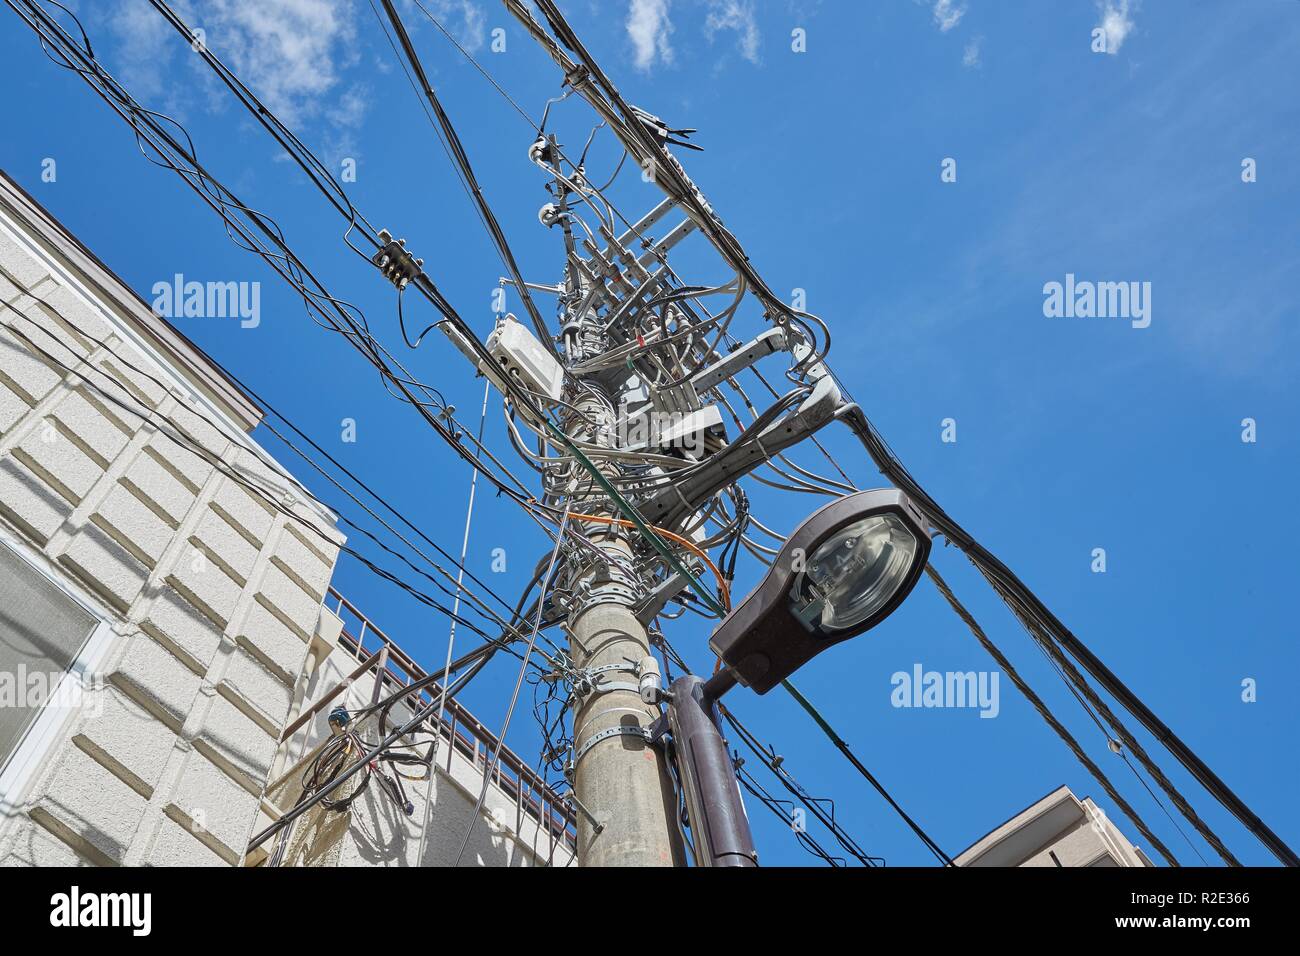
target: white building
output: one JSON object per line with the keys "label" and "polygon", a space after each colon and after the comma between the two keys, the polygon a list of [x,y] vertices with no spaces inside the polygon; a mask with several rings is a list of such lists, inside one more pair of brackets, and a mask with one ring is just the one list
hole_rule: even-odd
{"label": "white building", "polygon": [[[257,865],[265,854],[245,852],[251,834],[278,817],[293,794],[299,767],[327,731],[324,710],[310,708],[367,655],[337,614],[322,607],[343,538],[332,513],[309,495],[247,435],[260,421],[260,410],[202,352],[168,324],[12,180],[0,173],[0,861],[7,865]],[[568,861],[567,820],[509,752],[464,862],[500,865]],[[413,783],[420,812],[394,820],[370,793],[321,827],[311,814],[296,826],[285,862],[412,865],[427,783]],[[457,707],[448,745],[440,753],[424,864],[446,862],[449,833],[459,839],[481,783],[485,732]],[[416,666],[387,643],[388,688]],[[309,717],[293,734],[284,731],[300,713]],[[364,694],[362,678],[346,694]]]}
{"label": "white building", "polygon": [[[470,865],[488,866],[571,865],[576,860],[573,811],[562,804],[524,760],[503,746],[483,806],[462,857],[461,851],[482,786],[483,776],[497,748],[497,737],[453,699],[446,706],[433,780],[403,781],[403,792],[414,808],[408,817],[376,785],[368,786],[346,815],[315,808],[294,824],[280,865],[349,866],[431,866]],[[313,656],[300,680],[266,797],[267,813],[258,821],[258,832],[291,807],[301,792],[302,774],[330,735],[325,718],[340,703],[353,712],[427,675],[401,648],[336,591],[327,595],[325,617],[343,624],[332,642],[319,635]],[[246,865],[260,865],[276,846],[273,838],[248,856]],[[420,837],[430,788],[433,796],[422,858]],[[394,708],[393,722],[408,718],[409,707]],[[383,685],[377,693],[376,679],[381,673]]]}
{"label": "white building", "polygon": [[990,832],[953,860],[960,867],[1149,867],[1155,865],[1119,831],[1105,813],[1088,798],[1078,799],[1067,786],[1062,786]]}

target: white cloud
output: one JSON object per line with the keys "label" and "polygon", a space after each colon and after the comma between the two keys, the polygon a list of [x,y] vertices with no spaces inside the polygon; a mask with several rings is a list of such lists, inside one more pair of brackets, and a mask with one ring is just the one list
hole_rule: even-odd
{"label": "white cloud", "polygon": [[[319,120],[332,133],[355,129],[364,117],[367,103],[358,84],[349,80],[347,73],[360,60],[354,0],[206,0],[202,3],[174,0],[173,7],[190,28],[203,31],[204,44],[245,82],[262,101],[291,128]],[[92,16],[108,28],[113,40],[106,55],[111,70],[143,104],[182,118],[195,109],[221,112],[234,101],[202,60],[191,52],[172,26],[145,0],[121,0],[95,8]]]}
{"label": "white cloud", "polygon": [[1124,41],[1136,25],[1130,17],[1131,0],[1106,0],[1098,5],[1100,20],[1097,26],[1104,32],[1105,44],[1105,52],[1112,55],[1117,55]]}
{"label": "white cloud", "polygon": [[[138,100],[147,105],[168,93],[161,66],[170,58],[170,50],[182,41],[170,25],[147,3],[136,0],[120,4],[106,13],[108,26],[115,40],[110,70]],[[177,11],[186,22],[194,23],[186,4],[177,3]]]}
{"label": "white cloud", "polygon": [[941,32],[946,32],[957,26],[966,11],[966,7],[955,0],[935,0],[933,8],[933,18]]}
{"label": "white cloud", "polygon": [[673,28],[669,18],[669,0],[631,0],[626,21],[626,29],[634,49],[634,63],[639,70],[649,70],[657,58],[666,63],[673,63],[673,51],[669,41]]}
{"label": "white cloud", "polygon": [[208,0],[200,23],[207,31],[207,45],[225,61],[285,123],[291,125],[329,108],[343,94],[333,92],[341,84],[343,71],[356,62],[356,29],[352,14],[355,8],[346,0]]}
{"label": "white cloud", "polygon": [[978,68],[982,64],[981,56],[981,52],[983,37],[979,36],[966,44],[963,52],[962,65],[968,68]]}
{"label": "white cloud", "polygon": [[485,41],[485,14],[481,7],[472,0],[406,0],[407,6],[411,8],[413,16],[405,19],[409,30],[413,31],[422,24],[428,24],[423,15],[415,9],[417,5],[432,15],[471,53],[479,51]]}
{"label": "white cloud", "polygon": [[705,25],[706,35],[712,40],[719,31],[733,30],[738,33],[738,46],[742,56],[752,63],[758,64],[761,35],[756,21],[753,0],[709,0],[709,8]]}

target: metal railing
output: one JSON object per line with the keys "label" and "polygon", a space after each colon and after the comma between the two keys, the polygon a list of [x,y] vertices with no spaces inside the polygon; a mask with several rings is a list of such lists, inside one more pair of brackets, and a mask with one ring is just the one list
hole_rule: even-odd
{"label": "metal railing", "polygon": [[[344,622],[338,645],[358,660],[360,666],[346,680],[314,702],[283,732],[282,741],[287,742],[295,732],[322,710],[350,683],[373,669],[379,674],[372,696],[372,702],[426,677],[428,673],[334,587],[330,587],[325,604]],[[503,744],[490,780],[493,785],[516,804],[516,832],[527,815],[555,839],[562,840],[572,851],[576,846],[576,813],[525,761]],[[454,698],[446,702],[440,730],[446,745],[436,760],[450,774],[457,753],[481,773],[485,773],[499,740]],[[433,700],[425,690],[416,692],[420,703],[407,704],[414,709]]]}

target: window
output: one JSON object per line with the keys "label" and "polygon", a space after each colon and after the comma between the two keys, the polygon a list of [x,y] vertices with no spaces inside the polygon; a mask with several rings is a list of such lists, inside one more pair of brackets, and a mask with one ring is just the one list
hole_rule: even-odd
{"label": "window", "polygon": [[101,621],[11,547],[0,541],[0,769],[9,761],[47,702],[63,700],[70,682],[63,680]]}

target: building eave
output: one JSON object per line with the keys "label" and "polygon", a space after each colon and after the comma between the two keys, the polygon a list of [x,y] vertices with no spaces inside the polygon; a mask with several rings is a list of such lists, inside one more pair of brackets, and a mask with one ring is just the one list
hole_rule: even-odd
{"label": "building eave", "polygon": [[247,434],[263,420],[263,410],[198,346],[154,311],[136,291],[119,277],[52,214],[0,168],[0,204],[47,253],[60,259],[81,281],[118,307],[121,316],[132,328],[172,362],[175,368],[196,388],[221,407]]}

